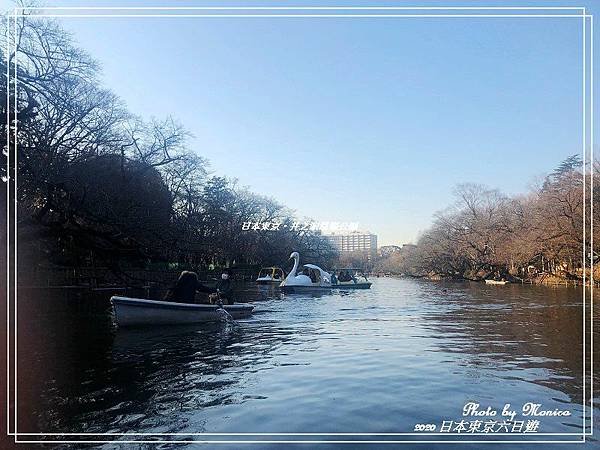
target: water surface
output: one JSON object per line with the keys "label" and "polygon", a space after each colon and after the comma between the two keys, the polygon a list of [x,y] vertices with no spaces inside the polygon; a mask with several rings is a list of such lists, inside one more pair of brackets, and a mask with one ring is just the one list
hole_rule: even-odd
{"label": "water surface", "polygon": [[542,403],[544,409],[570,410],[571,417],[542,417],[539,431],[550,433],[582,433],[582,289],[529,286],[488,286],[477,283],[436,283],[405,279],[378,278],[371,290],[284,296],[276,289],[248,284],[238,287],[238,299],[256,302],[255,316],[236,325],[219,324],[143,329],[115,329],[106,308],[106,297],[95,301],[93,309],[81,305],[89,299],[33,291],[20,293],[19,306],[19,432],[121,433],[126,432],[161,433],[240,432],[391,433],[412,432],[416,423],[440,425],[443,420],[460,420],[463,406],[470,401],[500,409],[506,402],[519,409],[526,402]]}

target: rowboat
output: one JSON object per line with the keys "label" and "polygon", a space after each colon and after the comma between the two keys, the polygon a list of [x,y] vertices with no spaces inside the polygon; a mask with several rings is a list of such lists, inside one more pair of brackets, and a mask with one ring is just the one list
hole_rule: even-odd
{"label": "rowboat", "polygon": [[350,289],[370,289],[372,283],[368,279],[365,273],[362,269],[354,268],[341,268],[333,272],[335,281],[332,285],[332,288],[343,289],[343,290]]}
{"label": "rowboat", "polygon": [[248,317],[252,314],[254,306],[249,304],[237,304],[220,306],[211,304],[194,304],[160,301],[125,297],[113,296],[110,300],[114,307],[116,321],[119,326],[166,325],[177,324],[185,324],[222,321],[230,318],[237,319]]}
{"label": "rowboat", "polygon": [[360,282],[360,281],[355,283],[353,282],[345,282],[336,284],[331,286],[333,290],[334,289],[346,290],[349,289],[370,289],[372,283],[367,281],[368,282]]}
{"label": "rowboat", "polygon": [[486,279],[485,282],[486,284],[495,285],[505,285],[509,283],[509,281],[501,280],[502,281],[496,280]]}

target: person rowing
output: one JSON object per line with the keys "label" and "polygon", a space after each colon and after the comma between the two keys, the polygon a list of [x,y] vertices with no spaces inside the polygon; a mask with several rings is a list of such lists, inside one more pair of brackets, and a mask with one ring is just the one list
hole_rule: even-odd
{"label": "person rowing", "polygon": [[211,303],[221,302],[223,304],[228,305],[232,305],[234,302],[232,297],[233,285],[230,276],[232,275],[228,269],[224,269],[221,275],[221,279],[217,283],[214,290],[212,291],[213,293],[210,297]]}
{"label": "person rowing", "polygon": [[165,301],[169,301],[183,303],[196,303],[196,292],[210,293],[215,291],[199,282],[197,274],[195,272],[187,271],[182,271],[174,286],[170,288],[164,298]]}

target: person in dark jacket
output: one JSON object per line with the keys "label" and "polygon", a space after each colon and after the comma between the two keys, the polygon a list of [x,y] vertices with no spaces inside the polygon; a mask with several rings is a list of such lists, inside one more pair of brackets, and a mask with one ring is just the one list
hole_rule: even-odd
{"label": "person in dark jacket", "polygon": [[339,276],[338,279],[340,282],[347,282],[352,280],[352,278],[349,272],[350,271],[344,270],[346,271],[342,271]]}
{"label": "person in dark jacket", "polygon": [[223,304],[234,304],[232,296],[233,286],[230,278],[231,274],[227,269],[222,272],[221,279],[217,283],[215,287],[215,291],[219,298]]}
{"label": "person in dark jacket", "polygon": [[331,284],[336,285],[334,284],[338,284],[338,279],[335,273],[335,271],[334,270],[331,274]]}
{"label": "person in dark jacket", "polygon": [[198,281],[198,277],[195,272],[187,271],[183,271],[180,275],[174,287],[170,289],[163,300],[184,303],[196,303],[196,292],[202,292],[209,293],[213,291]]}

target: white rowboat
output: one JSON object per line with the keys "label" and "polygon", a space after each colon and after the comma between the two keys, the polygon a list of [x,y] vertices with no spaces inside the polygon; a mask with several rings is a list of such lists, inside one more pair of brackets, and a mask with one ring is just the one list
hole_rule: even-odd
{"label": "white rowboat", "polygon": [[495,285],[505,285],[509,283],[509,281],[502,281],[486,279],[485,282],[486,284]]}
{"label": "white rowboat", "polygon": [[255,306],[248,304],[238,304],[221,306],[209,304],[199,304],[181,303],[113,296],[110,301],[114,306],[116,321],[119,326],[169,325],[224,321],[228,316],[223,309],[234,319],[247,318],[252,312]]}

